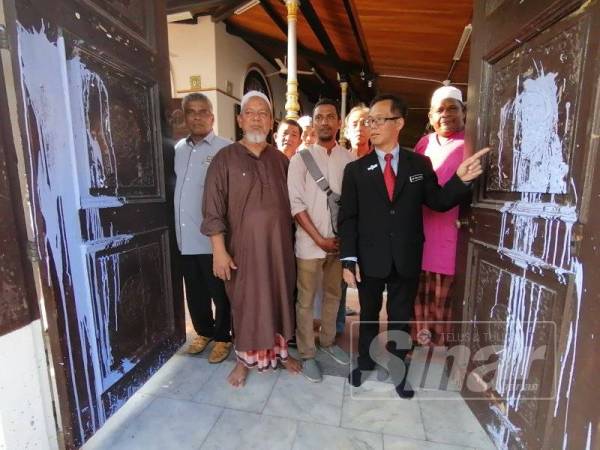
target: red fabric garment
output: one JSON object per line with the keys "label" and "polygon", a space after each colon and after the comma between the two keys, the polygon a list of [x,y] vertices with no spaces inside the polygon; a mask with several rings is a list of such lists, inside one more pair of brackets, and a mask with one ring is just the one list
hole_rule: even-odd
{"label": "red fabric garment", "polygon": [[385,160],[386,162],[383,175],[384,175],[384,179],[390,201],[393,199],[394,189],[395,184],[396,176],[392,167],[391,162],[393,155],[389,153],[385,155]]}

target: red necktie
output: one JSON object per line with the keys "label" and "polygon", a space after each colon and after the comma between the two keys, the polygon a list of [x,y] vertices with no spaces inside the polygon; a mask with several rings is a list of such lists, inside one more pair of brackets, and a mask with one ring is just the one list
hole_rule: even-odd
{"label": "red necktie", "polygon": [[386,154],[384,158],[386,162],[383,174],[384,176],[384,180],[387,190],[390,201],[392,201],[393,198],[396,176],[392,167],[391,161],[394,155],[391,154]]}

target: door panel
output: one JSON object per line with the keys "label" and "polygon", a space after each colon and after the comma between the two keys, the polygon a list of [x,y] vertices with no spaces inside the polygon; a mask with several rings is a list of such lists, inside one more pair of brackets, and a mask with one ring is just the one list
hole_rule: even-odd
{"label": "door panel", "polygon": [[161,95],[169,95],[164,2],[147,1],[27,0],[15,3],[15,59],[21,86],[23,133],[29,155],[29,180],[33,197],[36,224],[51,327],[61,339],[53,350],[60,379],[67,385],[67,395],[60,398],[68,447],[77,447],[87,439],[171,356],[185,338],[181,282],[174,263],[172,204],[165,192],[160,115]]}
{"label": "door panel", "polygon": [[595,119],[594,100],[597,94],[599,24],[600,8],[597,2],[504,1],[474,2],[473,36],[468,103],[467,140],[472,148],[492,147],[486,161],[486,171],[479,183],[469,215],[469,231],[462,231],[458,266],[466,269],[456,277],[462,299],[463,334],[470,337],[469,354],[487,357],[471,359],[469,373],[476,389],[464,388],[463,394],[493,440],[501,448],[583,448],[581,427],[569,433],[574,417],[585,412],[585,405],[572,406],[570,397],[575,371],[575,362],[584,274],[582,243],[589,217],[593,175],[596,155],[589,134]]}

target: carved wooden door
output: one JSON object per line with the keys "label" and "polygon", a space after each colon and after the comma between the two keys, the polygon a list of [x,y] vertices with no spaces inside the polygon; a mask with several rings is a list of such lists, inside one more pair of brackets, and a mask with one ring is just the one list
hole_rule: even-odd
{"label": "carved wooden door", "polygon": [[67,447],[76,447],[85,441],[170,357],[185,338],[180,282],[172,268],[173,244],[171,203],[165,193],[160,110],[161,94],[169,95],[166,20],[163,0],[21,0],[14,3],[11,47],[22,101],[23,140],[29,155],[29,183],[34,212],[50,335],[56,337],[52,350],[57,376],[61,414]]}
{"label": "carved wooden door", "polygon": [[598,234],[598,185],[593,176],[597,163],[599,117],[600,2],[496,0],[474,3],[474,11],[467,128],[469,144],[474,148],[491,146],[486,172],[478,187],[470,213],[464,222],[458,267],[467,267],[458,279],[463,321],[461,336],[468,344],[471,360],[463,394],[499,448],[588,448],[598,420],[598,390],[588,378],[599,366],[593,357],[593,331],[597,329],[598,251],[591,249]]}

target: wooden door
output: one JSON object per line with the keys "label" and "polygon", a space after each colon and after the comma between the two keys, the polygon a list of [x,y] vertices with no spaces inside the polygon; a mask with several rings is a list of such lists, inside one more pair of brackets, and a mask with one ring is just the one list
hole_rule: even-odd
{"label": "wooden door", "polygon": [[492,0],[474,3],[474,11],[467,126],[468,141],[472,148],[492,147],[486,162],[487,170],[479,185],[461,235],[459,266],[467,269],[458,276],[463,321],[462,336],[467,338],[471,358],[468,376],[473,384],[463,387],[463,394],[498,448],[556,449],[560,448],[589,449],[598,424],[598,390],[589,377],[600,367],[593,357],[593,335],[598,329],[598,256],[597,247],[599,186],[593,176],[597,165],[600,56],[600,3],[579,1]]}
{"label": "wooden door", "polygon": [[[29,324],[40,317],[35,295],[33,276],[30,265],[26,256],[28,251],[27,237],[21,197],[17,158],[12,137],[12,132],[9,120],[1,120],[0,127],[0,208],[2,216],[0,223],[0,337]],[[6,96],[4,77],[4,68],[0,59],[0,117],[5,118],[10,117]]]}
{"label": "wooden door", "polygon": [[184,323],[180,281],[172,267],[174,253],[171,203],[165,193],[160,109],[162,93],[169,96],[165,1],[141,0],[21,0],[14,2],[11,45],[16,77],[20,81],[21,123],[24,144],[29,159],[28,176],[45,288],[44,297],[51,335],[56,337],[52,353],[56,364],[61,414],[67,446],[75,447],[86,441],[174,352],[184,339]]}

